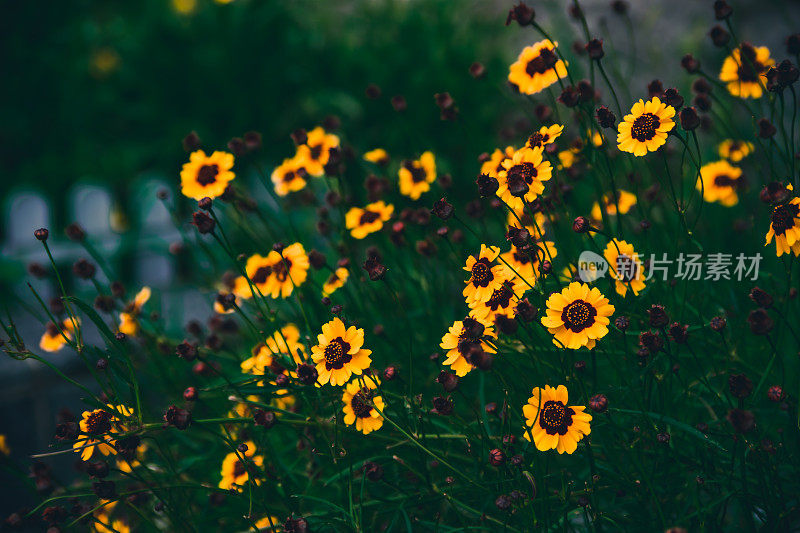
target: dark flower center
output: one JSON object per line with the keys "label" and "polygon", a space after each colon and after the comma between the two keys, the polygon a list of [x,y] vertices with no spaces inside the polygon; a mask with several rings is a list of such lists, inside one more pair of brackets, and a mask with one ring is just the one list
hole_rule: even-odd
{"label": "dark flower center", "polygon": [[238,459],[234,465],[233,474],[234,478],[238,478],[243,475],[246,474],[246,468],[242,461],[239,460]]}
{"label": "dark flower center", "polygon": [[517,165],[512,166],[508,171],[509,178],[512,174],[520,176],[529,186],[533,182],[533,178],[537,176],[538,172],[535,166],[531,163],[527,162],[524,162]]}
{"label": "dark flower center", "polygon": [[572,424],[572,417],[575,413],[574,410],[566,406],[561,401],[553,401],[551,400],[544,403],[539,415],[540,419],[540,426],[545,430],[548,435],[555,435],[553,434],[565,435]]}
{"label": "dark flower center", "polygon": [[543,134],[538,132],[534,132],[528,139],[528,143],[531,148],[544,146],[549,140],[549,134],[545,133]]}
{"label": "dark flower center", "polygon": [[618,279],[624,282],[630,282],[637,278],[638,267],[633,259],[625,254],[622,254],[617,257],[616,264],[616,273]]}
{"label": "dark flower center", "polygon": [[292,264],[291,260],[287,258],[283,258],[279,263],[275,264],[272,268],[278,280],[282,282],[286,280],[289,274]]}
{"label": "dark flower center", "polygon": [[380,218],[380,213],[368,210],[365,210],[361,216],[359,220],[359,224],[362,225],[370,224]]}
{"label": "dark flower center", "polygon": [[403,162],[403,167],[408,170],[411,174],[412,181],[416,183],[420,182],[425,181],[426,177],[425,170],[420,166],[415,165],[412,161],[407,160]]}
{"label": "dark flower center", "polygon": [[321,156],[323,148],[323,144],[319,144],[314,146],[310,146],[310,155],[311,159],[316,160],[318,160]]}
{"label": "dark flower center", "polygon": [[775,207],[771,215],[771,222],[775,235],[783,235],[788,230],[795,226],[794,219],[797,218],[800,211],[800,205],[791,203]]}
{"label": "dark flower center", "polygon": [[767,68],[763,64],[756,59],[756,52],[752,46],[742,46],[740,49],[740,64],[737,69],[737,74],[740,81],[757,83],[759,74],[764,72]]}
{"label": "dark flower center", "polygon": [[257,269],[255,273],[252,277],[252,282],[258,285],[265,283],[269,275],[272,273],[273,269],[271,266],[264,266]]}
{"label": "dark flower center", "polygon": [[354,395],[351,401],[351,406],[356,416],[360,418],[365,418],[369,417],[372,410],[371,402],[374,394],[372,389],[365,387]]}
{"label": "dark flower center", "polygon": [[526,66],[526,73],[532,77],[537,74],[543,74],[555,66],[556,58],[553,51],[545,48],[540,50],[538,55],[529,61],[529,62]]}
{"label": "dark flower center", "polygon": [[294,180],[294,179],[297,175],[294,171],[290,170],[285,173],[283,177],[283,182],[285,183],[289,183]]}
{"label": "dark flower center", "polygon": [[324,351],[326,370],[336,369],[340,369],[353,358],[348,353],[350,349],[350,344],[344,341],[341,337],[337,337],[329,342]]}
{"label": "dark flower center", "polygon": [[638,141],[643,142],[652,139],[656,134],[656,130],[660,125],[660,121],[658,117],[651,113],[645,113],[634,120],[631,130],[631,136]]}
{"label": "dark flower center", "polygon": [[566,328],[576,333],[590,326],[594,323],[597,312],[595,308],[582,300],[575,300],[569,304],[563,309],[561,318]]}
{"label": "dark flower center", "polygon": [[490,267],[486,258],[481,258],[474,264],[471,270],[471,281],[476,286],[486,287],[494,278]]}
{"label": "dark flower center", "polygon": [[204,165],[198,170],[197,177],[197,181],[200,185],[205,186],[209,185],[216,182],[216,178],[219,172],[219,167],[215,164],[210,165]]}
{"label": "dark flower center", "polygon": [[492,295],[486,303],[489,308],[495,311],[499,308],[505,309],[509,306],[511,299],[514,294],[511,286],[511,282],[505,281],[502,286],[494,291]]}
{"label": "dark flower center", "polygon": [[111,429],[110,419],[110,415],[108,412],[101,410],[95,410],[87,417],[86,421],[87,433],[94,435],[105,433]]}
{"label": "dark flower center", "polygon": [[719,175],[714,178],[714,184],[719,187],[734,187],[738,183],[734,179],[727,175]]}

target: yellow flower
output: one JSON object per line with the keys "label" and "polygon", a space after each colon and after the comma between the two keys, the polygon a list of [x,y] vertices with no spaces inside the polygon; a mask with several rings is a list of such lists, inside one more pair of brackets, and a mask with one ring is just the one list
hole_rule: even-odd
{"label": "yellow flower", "polygon": [[[317,127],[307,133],[307,139],[305,145],[308,149],[308,153],[304,153],[306,168],[307,172],[313,176],[321,176],[324,172],[324,167],[329,161],[331,150],[339,147],[340,141],[336,135],[326,133],[322,127]],[[298,148],[299,153],[302,148]]]}
{"label": "yellow flower", "polygon": [[481,173],[489,176],[497,178],[499,172],[504,169],[502,165],[503,160],[512,158],[516,150],[513,146],[507,146],[505,150],[495,149],[489,158],[489,159],[483,162],[481,168]]}
{"label": "yellow flower", "polygon": [[351,230],[351,235],[357,239],[362,239],[371,233],[378,231],[382,228],[384,223],[390,219],[394,211],[394,206],[390,204],[386,204],[382,201],[378,201],[369,204],[363,208],[352,207],[346,214],[345,217],[346,228]]}
{"label": "yellow flower", "polygon": [[192,13],[196,10],[197,0],[172,0],[172,6],[174,10],[178,13],[182,15],[188,15]]}
{"label": "yellow flower", "polygon": [[530,135],[526,143],[526,147],[533,149],[538,147],[542,148],[554,142],[563,132],[564,126],[558,124],[554,124],[550,126],[543,126],[536,132]]}
{"label": "yellow flower", "polygon": [[740,161],[748,155],[753,152],[754,146],[752,142],[727,139],[718,144],[718,152],[721,157],[730,161],[735,162]]}
{"label": "yellow flower", "polygon": [[558,158],[561,166],[559,167],[562,169],[567,169],[571,168],[574,164],[576,157],[576,152],[571,149],[567,150],[563,150],[558,153]]}
{"label": "yellow flower", "polygon": [[[243,453],[231,452],[224,458],[221,469],[221,480],[218,485],[219,488],[228,490],[233,489],[241,491],[243,486],[250,480],[250,472],[255,473],[263,464],[263,457],[259,455],[255,455],[256,451],[255,444],[251,441],[246,441],[247,450]],[[246,462],[242,462],[239,455],[243,455],[246,459]],[[260,479],[254,479],[255,484],[260,484]]]}
{"label": "yellow flower", "polygon": [[6,435],[2,434],[0,434],[0,454],[7,456],[8,456],[12,453],[8,444]]}
{"label": "yellow flower", "polygon": [[364,153],[363,157],[365,161],[371,162],[378,165],[386,165],[389,161],[389,154],[385,149],[381,148],[377,148],[375,149]]}
{"label": "yellow flower", "polygon": [[465,265],[464,270],[470,273],[470,278],[466,281],[466,285],[463,290],[463,294],[466,299],[467,303],[478,301],[484,301],[488,300],[494,291],[499,289],[506,277],[501,266],[493,264],[499,253],[499,247],[488,247],[482,243],[479,254],[468,256]]}
{"label": "yellow flower", "polygon": [[123,453],[118,454],[116,464],[118,469],[119,469],[123,472],[130,473],[135,468],[141,465],[141,461],[144,459],[144,455],[147,449],[147,444],[143,443],[136,448],[135,452],[129,456],[127,454]]}
{"label": "yellow flower", "polygon": [[800,255],[800,198],[794,197],[787,203],[780,205],[774,207],[771,216],[770,228],[766,236],[766,245],[770,243],[774,236],[775,240],[777,256],[779,257],[785,253],[789,253],[790,249],[795,256]]}
{"label": "yellow flower", "polygon": [[[281,254],[273,249],[266,257],[256,254],[250,257],[244,267],[247,275],[258,290],[264,295],[268,295],[274,298],[286,298],[291,295],[295,287],[302,285],[306,280],[309,267],[309,260],[301,243],[295,243],[284,248]],[[245,291],[245,286],[240,286],[241,291]],[[251,291],[248,285],[246,292]]]}
{"label": "yellow flower", "polygon": [[404,160],[399,171],[399,187],[401,194],[407,196],[413,200],[417,200],[425,192],[430,191],[430,184],[434,182],[436,178],[436,167],[434,155],[429,151],[425,151],[418,160]]}
{"label": "yellow flower", "polygon": [[512,319],[516,316],[514,309],[518,300],[518,296],[524,293],[527,286],[523,285],[517,277],[514,281],[510,278],[502,283],[499,288],[494,291],[487,301],[475,301],[470,304],[470,316],[484,322],[495,323],[498,316],[502,316],[508,319]]}
{"label": "yellow flower", "polygon": [[700,170],[700,179],[696,184],[696,189],[702,192],[704,200],[708,202],[718,202],[727,207],[738,204],[738,198],[737,189],[741,183],[740,179],[743,171],[740,168],[734,167],[724,160],[720,161],[709,163],[702,166]]}
{"label": "yellow flower", "polygon": [[279,531],[283,530],[282,522],[278,518],[274,516],[268,516],[262,518],[255,523],[255,527],[260,531],[268,532]]}
{"label": "yellow flower", "polygon": [[497,352],[489,344],[484,341],[484,337],[497,338],[492,324],[472,317],[468,317],[461,321],[455,321],[446,334],[442,338],[440,347],[447,351],[446,358],[443,364],[449,366],[461,378],[471,371],[474,367],[469,360],[470,353],[473,349],[480,348],[485,352],[492,354]]}
{"label": "yellow flower", "polygon": [[[632,193],[619,189],[617,193],[616,201],[613,193],[607,193],[602,196],[602,201],[606,214],[610,215],[623,214],[627,214],[630,210],[637,202],[636,196]],[[601,208],[599,203],[595,202],[590,213],[590,216],[596,223],[602,220]]]}
{"label": "yellow flower", "polygon": [[352,374],[361,375],[371,364],[370,354],[371,350],[363,349],[364,339],[364,330],[353,326],[346,328],[340,318],[336,317],[322,326],[322,333],[318,335],[318,345],[312,347],[312,359],[317,364],[318,382],[322,385],[329,383],[336,386],[345,384],[350,378]]}
{"label": "yellow flower", "polygon": [[309,148],[303,145],[299,147],[296,154],[291,158],[284,159],[281,165],[275,168],[271,175],[271,180],[274,186],[275,192],[278,196],[286,196],[291,192],[295,192],[303,189],[306,185],[309,173],[306,168],[306,162],[309,157]]}
{"label": "yellow flower", "polygon": [[111,435],[128,431],[124,421],[133,415],[133,410],[125,406],[108,404],[106,409],[95,409],[91,411],[84,411],[79,426],[82,435],[73,445],[74,451],[78,453],[83,461],[89,461],[96,449],[103,455],[113,455],[117,453],[114,447],[115,440]]}
{"label": "yellow flower", "polygon": [[329,296],[339,288],[343,287],[349,276],[349,272],[347,268],[341,267],[335,270],[323,285],[322,290],[322,296]]}
{"label": "yellow flower", "polygon": [[363,378],[354,380],[347,384],[342,397],[344,418],[344,423],[348,425],[355,425],[357,430],[366,435],[380,428],[383,424],[383,418],[379,412],[384,410],[385,406],[381,396],[375,393],[380,382],[378,378],[373,376],[366,376]]}
{"label": "yellow flower", "polygon": [[110,523],[110,527],[106,526],[103,522],[109,523],[108,518],[103,515],[97,515],[98,522],[94,522],[94,528],[97,533],[130,533],[130,528],[127,523],[120,519],[116,519]]}
{"label": "yellow flower", "polygon": [[744,43],[737,48],[724,60],[719,76],[720,80],[726,83],[728,91],[734,96],[745,98],[760,98],[767,81],[766,72],[774,62],[767,47],[754,47],[748,43]]}
{"label": "yellow flower", "polygon": [[552,167],[549,161],[545,161],[542,156],[544,150],[540,147],[532,149],[524,147],[515,153],[511,159],[505,159],[502,163],[503,170],[499,171],[497,177],[499,185],[496,195],[502,199],[510,208],[516,211],[522,210],[525,202],[531,202],[544,192],[544,181],[550,180],[552,173]]}
{"label": "yellow flower", "polygon": [[546,384],[543,389],[536,387],[532,389],[532,395],[523,407],[523,414],[526,420],[526,429],[524,436],[529,442],[532,438],[537,449],[541,451],[556,449],[559,454],[572,454],[577,448],[577,444],[583,437],[591,433],[590,422],[592,418],[591,414],[584,412],[585,406],[567,406],[568,400],[568,391],[564,385],[559,385],[556,389]]}
{"label": "yellow flower", "polygon": [[612,278],[615,279],[615,287],[618,294],[625,297],[629,287],[635,296],[645,287],[643,267],[642,263],[633,246],[625,241],[615,239],[608,243],[604,251],[604,256],[610,267],[609,272]]}
{"label": "yellow flower", "polygon": [[205,197],[215,198],[223,194],[229,182],[235,178],[235,174],[230,170],[234,163],[234,156],[228,152],[216,151],[208,157],[201,149],[190,154],[190,161],[184,164],[181,173],[181,181],[182,193],[187,197],[199,200]]}
{"label": "yellow flower", "polygon": [[562,60],[558,59],[554,51],[557,44],[546,39],[524,48],[518,57],[517,61],[510,66],[508,81],[517,86],[520,93],[529,95],[537,93],[557,82],[559,78],[564,78],[567,74],[566,65]]}
{"label": "yellow flower", "polygon": [[151,296],[151,289],[145,285],[137,294],[134,299],[119,316],[120,319],[119,332],[129,336],[135,335],[139,329],[139,324],[137,318],[145,304]]}
{"label": "yellow flower", "polygon": [[504,272],[504,276],[515,281],[523,292],[536,283],[540,275],[540,266],[542,261],[546,260],[550,261],[557,256],[557,250],[553,241],[530,241],[535,248],[530,254],[522,252],[512,245],[511,250],[500,255],[504,262],[500,265]]}
{"label": "yellow flower", "polygon": [[[47,324],[46,329],[40,340],[39,347],[43,350],[49,352],[57,352],[67,344],[65,336],[70,340],[74,340],[75,326],[72,318],[67,318],[62,321],[60,326],[61,330],[56,325],[51,322]],[[79,324],[79,319],[75,317],[75,324]]]}
{"label": "yellow flower", "polygon": [[260,344],[253,349],[253,355],[240,364],[241,372],[256,375],[264,375],[267,369],[273,367],[274,357],[278,355],[286,355],[297,364],[304,362],[306,355],[306,349],[300,342],[300,332],[295,324],[289,323],[267,339],[264,344]]}
{"label": "yellow flower", "polygon": [[597,339],[604,337],[608,332],[609,317],[613,314],[614,308],[597,288],[590,288],[586,283],[573,282],[559,293],[553,293],[546,302],[546,316],[541,318],[541,322],[554,337],[554,344],[571,349],[577,349],[584,346],[590,349],[594,348]]}
{"label": "yellow flower", "polygon": [[619,122],[617,140],[620,151],[632,153],[636,156],[643,156],[649,151],[655,151],[666,143],[668,132],[673,129],[675,124],[672,119],[675,114],[675,109],[661,102],[658,97],[654,97],[646,103],[641,99],[632,106],[631,113],[625,116],[623,121]]}

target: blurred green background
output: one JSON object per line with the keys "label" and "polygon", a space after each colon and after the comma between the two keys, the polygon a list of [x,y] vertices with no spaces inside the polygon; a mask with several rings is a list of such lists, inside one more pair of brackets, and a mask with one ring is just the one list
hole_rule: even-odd
{"label": "blurred green background", "polygon": [[[346,132],[358,132],[358,139],[415,152],[437,144],[442,149],[453,143],[433,101],[433,93],[449,91],[480,125],[469,138],[471,145],[459,146],[473,167],[476,155],[487,149],[486,138],[493,138],[497,114],[497,85],[475,83],[468,75],[469,64],[479,59],[500,73],[513,52],[502,45],[514,35],[503,31],[506,6],[487,2],[413,1],[288,2],[238,0],[225,4],[210,0],[82,1],[47,4],[17,2],[7,5],[1,36],[5,59],[0,140],[4,170],[0,186],[2,199],[21,184],[58,200],[69,185],[84,179],[109,186],[119,199],[130,193],[135,177],[145,172],[159,172],[176,180],[183,158],[180,141],[190,130],[197,130],[206,145],[223,149],[230,138],[254,129],[264,133],[265,159],[271,165],[292,154],[289,133],[299,127],[310,128],[332,114],[341,117]],[[400,93],[409,103],[404,117],[397,117],[389,99]],[[61,201],[54,201],[55,228],[70,222]],[[369,101],[363,93],[370,82],[382,87],[382,97]]]}

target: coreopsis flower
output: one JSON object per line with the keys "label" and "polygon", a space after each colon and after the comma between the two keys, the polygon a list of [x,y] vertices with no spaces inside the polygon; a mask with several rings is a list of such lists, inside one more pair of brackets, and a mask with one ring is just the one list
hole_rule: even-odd
{"label": "coreopsis flower", "polygon": [[356,379],[347,384],[342,395],[344,423],[348,425],[355,425],[356,429],[366,435],[380,428],[383,424],[383,418],[379,412],[384,410],[385,406],[382,397],[376,393],[380,380],[374,376],[367,376],[362,379]]}
{"label": "coreopsis flower", "polygon": [[721,157],[732,162],[736,162],[740,161],[753,152],[754,146],[752,142],[729,139],[727,139],[718,144],[718,152]]}
{"label": "coreopsis flower", "polygon": [[8,456],[11,454],[11,450],[8,444],[7,440],[7,436],[3,434],[0,434],[0,455]]}
{"label": "coreopsis flower", "polygon": [[554,337],[554,344],[561,345],[565,348],[576,349],[585,346],[590,349],[594,348],[596,341],[605,336],[608,332],[609,317],[613,314],[614,308],[597,288],[590,288],[587,284],[579,282],[573,282],[559,293],[552,293],[546,303],[546,316],[541,318],[541,322]]}
{"label": "coreopsis flower", "polygon": [[508,146],[503,150],[499,149],[495,149],[488,159],[482,163],[481,169],[481,173],[491,177],[497,178],[499,172],[503,170],[502,162],[507,159],[511,159],[516,151],[516,149],[512,146]]}
{"label": "coreopsis flower", "polygon": [[523,209],[525,202],[531,202],[544,192],[544,182],[550,179],[552,175],[552,167],[549,161],[543,159],[543,149],[539,147],[532,149],[524,147],[514,153],[513,157],[502,162],[503,169],[497,175],[499,185],[496,195],[502,199],[511,209],[518,211]]}
{"label": "coreopsis flower", "polygon": [[574,165],[576,158],[577,151],[573,149],[569,149],[558,152],[557,156],[560,164],[559,169],[569,169]]}
{"label": "coreopsis flower", "polygon": [[526,143],[527,147],[532,149],[538,147],[542,148],[554,142],[563,132],[564,126],[558,124],[554,124],[550,126],[543,126],[536,132],[530,135]]}
{"label": "coreopsis flower", "polygon": [[385,149],[381,148],[377,148],[375,149],[364,153],[363,158],[367,161],[379,165],[386,165],[389,161],[389,154]]}
{"label": "coreopsis flower", "polygon": [[742,169],[730,165],[725,159],[720,161],[709,163],[702,166],[700,170],[700,179],[696,184],[696,190],[702,191],[703,199],[707,202],[718,202],[724,206],[728,207],[738,204],[738,198],[737,190],[741,183]]}
{"label": "coreopsis flower", "polygon": [[243,373],[255,375],[263,375],[274,365],[276,356],[285,355],[298,364],[302,363],[306,358],[306,348],[300,341],[300,332],[295,324],[290,323],[277,331],[254,349],[251,357],[241,362],[240,367]]}
{"label": "coreopsis flower", "polygon": [[491,323],[475,318],[468,318],[462,321],[454,321],[448,332],[442,338],[440,347],[447,351],[445,360],[443,364],[449,366],[458,377],[463,377],[476,367],[471,363],[472,354],[476,350],[492,354],[497,352],[484,339],[484,337],[496,338],[497,336]]}
{"label": "coreopsis flower", "polygon": [[322,296],[329,296],[339,288],[343,287],[349,276],[349,272],[347,268],[339,267],[331,274],[323,285],[322,290]]}
{"label": "coreopsis flower", "polygon": [[724,60],[719,76],[720,80],[725,83],[730,94],[737,97],[746,98],[760,98],[767,83],[766,70],[775,63],[770,56],[770,51],[766,46],[754,47],[747,43],[742,43]]}
{"label": "coreopsis flower", "polygon": [[104,516],[98,516],[96,521],[93,525],[94,530],[98,533],[130,533],[131,530],[129,525],[124,521],[120,519],[114,519],[113,521]]}
{"label": "coreopsis flower", "polygon": [[526,286],[517,278],[510,278],[503,281],[499,288],[495,289],[489,298],[485,301],[475,301],[470,304],[470,316],[484,322],[495,323],[496,317],[501,316],[510,319],[515,318],[515,309],[516,305],[519,300],[518,296],[524,294]]}
{"label": "coreopsis flower", "polygon": [[273,516],[266,516],[256,521],[255,526],[258,531],[262,531],[266,533],[276,531],[274,532],[280,531],[283,529],[281,521],[277,517]]}
{"label": "coreopsis flower", "polygon": [[132,416],[133,410],[123,405],[106,404],[108,409],[97,409],[82,412],[82,419],[79,423],[81,434],[73,446],[74,451],[79,454],[83,461],[89,461],[96,450],[104,456],[116,454],[114,434],[126,432],[125,419]]}
{"label": "coreopsis flower", "polygon": [[[247,276],[255,287],[265,296],[286,298],[291,295],[295,287],[299,287],[306,280],[309,267],[309,260],[301,243],[295,243],[284,248],[281,253],[273,250],[265,257],[256,253],[248,259],[245,268]],[[233,293],[247,298],[252,294],[247,280],[243,280],[244,283],[237,281],[237,286]]]}
{"label": "coreopsis flower", "polygon": [[212,199],[222,195],[231,180],[235,179],[235,174],[230,170],[234,164],[234,155],[226,152],[215,151],[208,157],[203,150],[198,150],[190,154],[190,161],[183,165],[181,173],[181,188],[184,195],[195,200],[199,200],[205,197]]}
{"label": "coreopsis flower", "polygon": [[532,395],[523,409],[527,428],[524,434],[524,438],[529,441],[533,440],[537,450],[544,451],[555,449],[560,453],[572,454],[577,448],[577,444],[583,437],[591,433],[590,422],[593,416],[585,411],[585,406],[567,406],[568,400],[568,391],[564,385],[559,385],[556,389],[546,384],[544,388],[535,387],[532,391]]}
{"label": "coreopsis flower", "polygon": [[80,323],[76,316],[75,318],[67,318],[60,323],[60,328],[51,322],[47,324],[45,331],[40,340],[39,347],[43,350],[49,352],[57,352],[67,344],[67,339],[73,340],[75,335],[75,325]]}
{"label": "coreopsis flower", "polygon": [[350,230],[353,237],[357,239],[362,239],[368,235],[382,229],[384,223],[390,219],[394,211],[394,206],[381,201],[377,201],[369,204],[363,208],[353,207],[346,213],[345,218],[346,228]]}
{"label": "coreopsis flower", "polygon": [[352,374],[361,375],[363,371],[371,365],[370,350],[363,348],[364,340],[364,330],[353,326],[346,328],[343,322],[336,316],[334,319],[322,326],[322,333],[318,335],[318,345],[312,347],[312,358],[317,367],[318,375],[318,382],[322,385],[329,383],[334,386],[343,385],[349,380]]}
{"label": "coreopsis flower", "polygon": [[766,235],[766,240],[765,245],[769,244],[774,237],[776,245],[776,251],[778,257],[790,251],[795,255],[800,255],[800,198],[795,197],[788,202],[774,207],[770,217],[771,220],[770,227]]}
{"label": "coreopsis flower", "polygon": [[309,173],[306,167],[309,150],[303,145],[304,150],[298,149],[297,153],[291,158],[284,159],[282,163],[274,169],[271,175],[271,180],[274,186],[275,192],[278,196],[286,196],[291,192],[295,192],[301,190],[306,186]]}
{"label": "coreopsis flower", "polygon": [[535,94],[552,85],[567,75],[566,63],[559,59],[554,51],[557,44],[545,39],[523,49],[519,55],[517,61],[510,66],[508,81],[518,87],[520,93],[528,95]]}
{"label": "coreopsis flower", "polygon": [[418,160],[404,160],[399,171],[399,187],[401,194],[407,196],[413,200],[417,200],[423,193],[430,190],[430,184],[434,182],[436,178],[436,169],[435,158],[432,152],[427,151],[422,154]]}
{"label": "coreopsis flower", "polygon": [[[118,453],[116,463],[117,468],[123,472],[129,473],[133,471],[133,469],[141,465],[147,450],[147,444],[143,443],[138,439],[136,444],[128,449],[118,449]],[[117,444],[118,448],[121,448],[120,444],[124,441],[120,440]]]}
{"label": "coreopsis flower", "polygon": [[306,134],[305,144],[298,146],[298,156],[302,157],[305,161],[306,171],[313,176],[320,176],[324,174],[324,166],[329,162],[331,150],[339,147],[340,143],[338,136],[326,133],[322,127],[317,127]]}
{"label": "coreopsis flower", "polygon": [[557,254],[557,250],[554,242],[550,241],[531,242],[532,249],[527,253],[512,245],[510,251],[499,255],[502,259],[501,266],[505,276],[512,280],[525,290],[536,283],[541,274],[540,270],[541,264],[544,260],[551,261]]}
{"label": "coreopsis flower", "polygon": [[[230,452],[223,460],[221,470],[221,479],[218,485],[219,488],[227,490],[234,489],[240,491],[245,484],[250,480],[250,470],[254,468],[259,468],[263,466],[263,457],[256,454],[256,445],[251,441],[246,442],[247,449],[243,452]],[[260,479],[254,479],[255,484],[260,484]],[[239,457],[244,455],[245,463]]]}
{"label": "coreopsis flower", "polygon": [[611,268],[609,270],[610,275],[615,281],[615,287],[618,294],[625,297],[629,288],[636,296],[645,287],[645,277],[643,269],[643,265],[638,253],[635,252],[633,245],[623,240],[614,239],[608,243],[604,251],[604,256]]}
{"label": "coreopsis flower", "polygon": [[[632,193],[619,189],[621,190],[617,190],[616,201],[613,193],[603,195],[601,199],[603,207],[607,215],[627,214],[630,210],[637,202],[637,197]],[[593,220],[597,222],[602,220],[601,206],[599,202],[595,202],[592,208],[590,215]]]}
{"label": "coreopsis flower", "polygon": [[675,115],[675,108],[664,104],[658,97],[654,97],[646,103],[641,99],[632,106],[631,113],[625,116],[623,121],[619,122],[617,139],[619,150],[631,153],[638,157],[643,156],[649,151],[655,151],[666,143],[667,134],[674,128],[675,124],[672,119]]}
{"label": "coreopsis flower", "polygon": [[477,255],[470,255],[467,259],[465,265],[464,270],[470,273],[470,278],[466,281],[466,285],[463,290],[463,294],[467,302],[480,301],[486,301],[496,289],[498,289],[506,277],[501,266],[494,263],[501,250],[496,246],[488,247],[482,243],[480,251]]}
{"label": "coreopsis flower", "polygon": [[152,291],[149,287],[145,286],[137,293],[133,300],[119,316],[120,323],[118,331],[126,335],[133,336],[139,331],[139,325],[137,317],[139,316],[144,305],[150,299]]}

